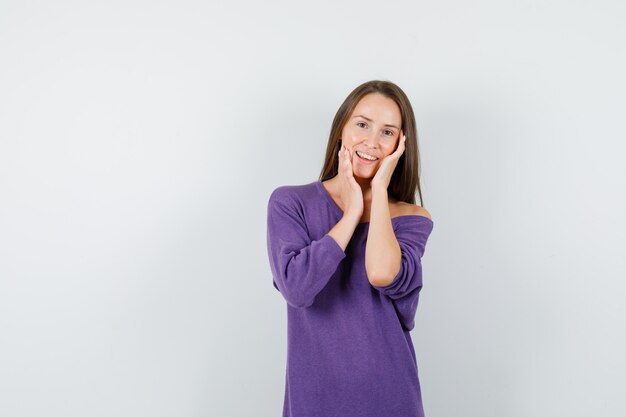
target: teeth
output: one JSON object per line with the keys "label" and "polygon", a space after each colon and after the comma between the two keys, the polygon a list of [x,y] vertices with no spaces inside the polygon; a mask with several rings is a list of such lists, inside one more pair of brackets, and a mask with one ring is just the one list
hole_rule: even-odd
{"label": "teeth", "polygon": [[372,156],[367,154],[362,153],[358,151],[356,151],[357,155],[366,159],[374,161],[372,160],[377,160],[378,158]]}

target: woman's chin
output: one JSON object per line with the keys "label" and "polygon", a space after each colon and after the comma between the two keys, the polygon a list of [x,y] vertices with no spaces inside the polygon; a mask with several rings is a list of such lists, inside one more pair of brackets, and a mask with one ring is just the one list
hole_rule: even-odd
{"label": "woman's chin", "polygon": [[353,171],[353,175],[355,178],[364,179],[372,179],[376,173],[375,169],[366,170],[354,169]]}

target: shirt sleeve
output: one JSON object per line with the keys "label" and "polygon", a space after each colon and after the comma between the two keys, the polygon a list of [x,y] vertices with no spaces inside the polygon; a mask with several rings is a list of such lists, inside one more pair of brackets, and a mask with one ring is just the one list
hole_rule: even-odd
{"label": "shirt sleeve", "polygon": [[342,248],[331,236],[327,234],[317,240],[310,239],[300,205],[289,192],[289,188],[279,187],[270,196],[267,208],[267,246],[270,266],[273,277],[273,285],[281,293],[288,304],[295,307],[304,308],[312,305],[317,295],[326,285],[337,269],[339,263],[347,256]]}
{"label": "shirt sleeve", "polygon": [[433,222],[429,218],[422,216],[412,216],[406,221],[399,222],[395,232],[396,238],[401,250],[400,270],[391,283],[386,286],[372,286],[383,294],[389,297],[392,301],[402,325],[405,329],[411,331],[414,327],[414,322],[422,284],[422,259],[427,241],[433,228]]}

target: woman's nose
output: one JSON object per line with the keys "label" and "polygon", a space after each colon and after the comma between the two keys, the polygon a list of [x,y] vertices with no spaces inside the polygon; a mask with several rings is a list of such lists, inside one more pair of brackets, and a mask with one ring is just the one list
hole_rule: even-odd
{"label": "woman's nose", "polygon": [[375,135],[365,135],[363,139],[363,143],[367,145],[367,146],[371,148],[376,146],[376,140]]}

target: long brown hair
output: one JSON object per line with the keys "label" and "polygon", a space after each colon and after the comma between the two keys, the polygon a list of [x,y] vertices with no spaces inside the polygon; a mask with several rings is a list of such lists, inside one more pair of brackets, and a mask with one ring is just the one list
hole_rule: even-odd
{"label": "long brown hair", "polygon": [[415,204],[415,194],[419,192],[420,204],[423,208],[423,201],[420,182],[420,163],[418,138],[414,113],[408,98],[401,88],[392,82],[381,80],[371,80],[356,87],[347,97],[336,112],[332,125],[327,146],[325,160],[320,177],[320,181],[324,181],[338,175],[338,155],[341,145],[341,134],[344,127],[357,104],[366,95],[372,93],[379,93],[395,101],[400,109],[402,120],[402,130],[406,137],[405,150],[401,156],[393,173],[388,189],[388,195],[399,201]]}

